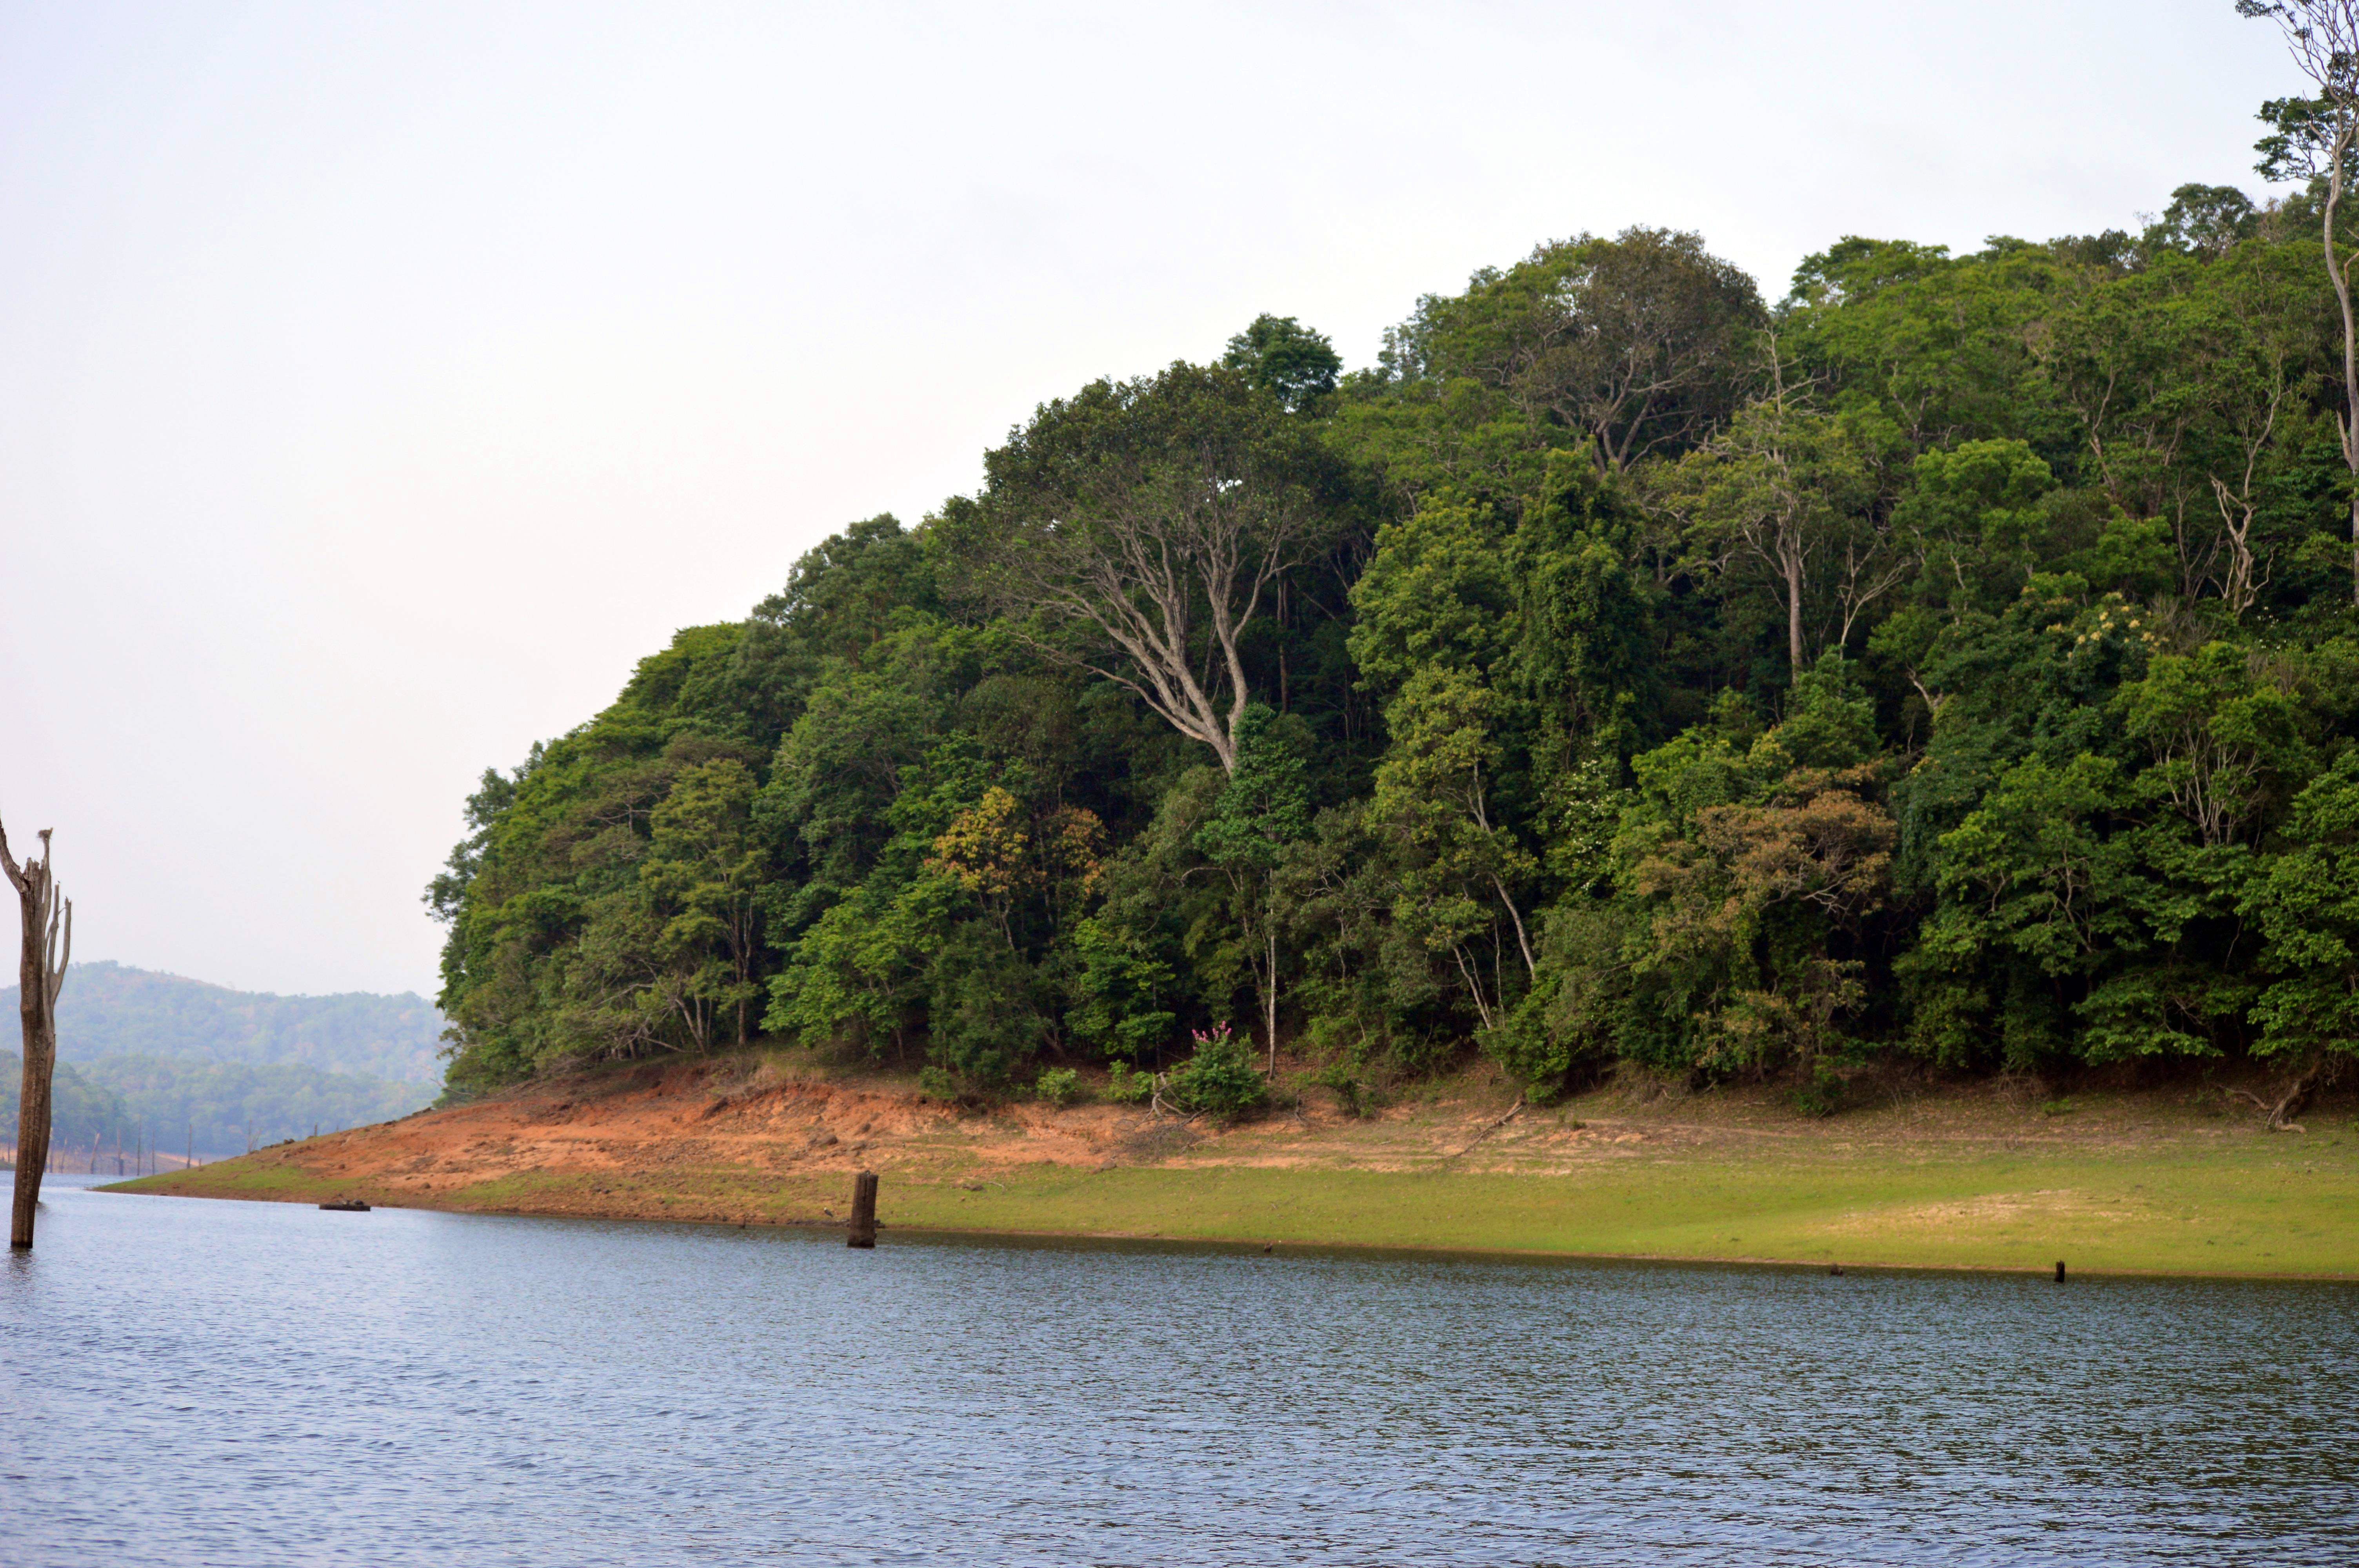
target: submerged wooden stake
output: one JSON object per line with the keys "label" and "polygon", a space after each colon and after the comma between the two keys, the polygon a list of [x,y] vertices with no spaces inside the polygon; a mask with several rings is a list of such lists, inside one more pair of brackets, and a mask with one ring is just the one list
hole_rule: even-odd
{"label": "submerged wooden stake", "polygon": [[2064,1261],[2060,1260],[2055,1264],[2054,1282],[2064,1282],[2066,1279],[2066,1266]]}
{"label": "submerged wooden stake", "polygon": [[853,1248],[874,1249],[875,1243],[875,1208],[879,1177],[873,1172],[863,1171],[856,1174],[852,1214],[848,1227],[847,1245]]}

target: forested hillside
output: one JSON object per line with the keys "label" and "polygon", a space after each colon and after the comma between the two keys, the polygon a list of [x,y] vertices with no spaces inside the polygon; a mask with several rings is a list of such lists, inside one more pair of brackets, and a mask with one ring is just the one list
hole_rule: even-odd
{"label": "forested hillside", "polygon": [[1093,384],[1043,406],[984,458],[985,484],[914,524],[872,517],[813,549],[744,622],[684,630],[594,719],[481,784],[466,839],[428,896],[450,928],[440,1005],[460,1032],[452,1083],[489,1087],[570,1061],[705,1050],[769,1033],[925,1067],[943,1093],[999,1094],[1060,1065],[1218,1061],[1223,1024],[1339,1088],[1486,1051],[1541,1095],[1625,1061],[1701,1079],[1781,1075],[1822,1104],[1843,1065],[1887,1057],[1952,1074],[2215,1057],[2277,1057],[2297,1072],[2351,1049],[2359,1013],[2359,654],[2341,319],[2321,249],[2317,195],[2259,210],[2234,189],[2188,186],[2144,232],[1942,248],[1849,238],[1808,259],[1775,303],[1696,235],[1645,229],[1554,243],[1411,310],[1375,366],[1346,374],[1324,340],[1288,319],[1254,321],[1220,362]]}
{"label": "forested hillside", "polygon": [[[241,992],[191,979],[99,960],[73,964],[60,996],[56,1134],[62,1149],[151,1137],[168,1149],[213,1156],[293,1136],[389,1119],[423,1108],[440,1093],[442,1019],[417,995],[346,994],[310,997]],[[15,1066],[0,1065],[0,1124],[13,1130],[17,1089]],[[0,1017],[14,1017],[17,993],[14,986],[0,991]]]}
{"label": "forested hillside", "polygon": [[430,1082],[397,1082],[302,1065],[205,1062],[184,1058],[125,1055],[83,1062],[79,1072],[93,1087],[121,1102],[125,1138],[139,1129],[168,1150],[180,1151],[191,1144],[200,1155],[224,1154],[295,1137],[391,1120],[428,1107],[440,1091]]}
{"label": "forested hillside", "polygon": [[[431,1005],[411,993],[291,996],[241,992],[184,978],[101,961],[75,963],[59,1001],[59,1047],[61,1059],[74,1062],[125,1055],[192,1057],[220,1063],[305,1066],[388,1080],[430,1085],[440,1081],[442,1021]],[[0,1012],[15,1014],[18,989],[0,989]]]}
{"label": "forested hillside", "polygon": [[[132,1124],[120,1095],[92,1082],[71,1064],[60,1063],[55,1070],[51,1086],[51,1127],[53,1144],[61,1153],[91,1149],[95,1141]],[[0,1049],[0,1138],[12,1151],[16,1143],[21,1097],[22,1056],[16,1053]]]}
{"label": "forested hillside", "polygon": [[[292,1065],[268,1065],[133,1055],[59,1064],[54,1087],[53,1131],[60,1156],[71,1166],[94,1147],[103,1152],[149,1143],[171,1154],[226,1155],[291,1138],[395,1119],[429,1105],[440,1092],[433,1083],[395,1082]],[[20,1057],[0,1052],[0,1136],[13,1141],[19,1091]]]}

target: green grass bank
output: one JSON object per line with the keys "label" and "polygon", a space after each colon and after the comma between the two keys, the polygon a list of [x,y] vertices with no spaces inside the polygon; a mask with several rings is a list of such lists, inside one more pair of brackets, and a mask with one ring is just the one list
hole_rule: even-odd
{"label": "green grass bank", "polygon": [[[2359,1280],[2359,1125],[2347,1116],[2313,1117],[2307,1133],[2271,1135],[2233,1126],[2021,1139],[1983,1123],[1963,1136],[1794,1122],[1715,1127],[1682,1140],[1545,1111],[1482,1147],[1485,1168],[1451,1153],[1468,1121],[1440,1112],[1370,1124],[1234,1130],[1137,1162],[1004,1158],[1009,1127],[994,1123],[964,1144],[914,1136],[841,1152],[817,1164],[709,1141],[620,1147],[608,1139],[595,1162],[509,1141],[504,1168],[456,1168],[440,1184],[419,1177],[420,1137],[466,1137],[469,1108],[271,1150],[199,1169],[120,1184],[109,1191],[310,1202],[344,1196],[455,1211],[773,1225],[831,1225],[843,1213],[853,1168],[882,1171],[881,1217],[888,1228],[1320,1246],[2046,1272],[2060,1259],[2075,1272]],[[1427,1121],[1440,1129],[1422,1157],[1415,1136]]]}

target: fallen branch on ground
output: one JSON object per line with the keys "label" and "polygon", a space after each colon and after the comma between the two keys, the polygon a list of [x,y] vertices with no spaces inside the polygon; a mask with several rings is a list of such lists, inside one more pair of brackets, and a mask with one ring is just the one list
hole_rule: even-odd
{"label": "fallen branch on ground", "polygon": [[1488,1137],[1515,1118],[1525,1107],[1524,1098],[1520,1093],[1516,1101],[1506,1113],[1484,1128],[1462,1148],[1452,1158],[1462,1158]]}
{"label": "fallen branch on ground", "polygon": [[2223,1093],[2246,1099],[2267,1115],[2267,1128],[2273,1131],[2305,1131],[2294,1119],[2305,1108],[2325,1068],[2323,1060],[2314,1063],[2299,1074],[2274,1105],[2247,1090],[2240,1088],[2223,1088]]}

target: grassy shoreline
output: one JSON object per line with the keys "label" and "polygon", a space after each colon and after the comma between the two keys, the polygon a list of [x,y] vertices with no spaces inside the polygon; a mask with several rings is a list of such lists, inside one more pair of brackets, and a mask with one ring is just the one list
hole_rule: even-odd
{"label": "grassy shoreline", "polygon": [[[1201,1156],[1128,1167],[886,1158],[864,1162],[886,1168],[881,1217],[900,1230],[1520,1256],[2048,1273],[2062,1259],[2075,1274],[2359,1280],[2359,1141],[2346,1127],[2303,1135],[2081,1149],[1897,1148],[1833,1137],[1606,1160],[1568,1170],[1368,1169],[1342,1164],[1215,1162]],[[308,1202],[356,1195],[375,1203],[467,1212],[764,1225],[826,1225],[842,1212],[850,1169],[765,1170],[743,1162],[673,1162],[656,1168],[519,1169],[432,1192],[407,1191],[373,1173],[330,1168],[326,1147],[300,1144],[200,1168],[114,1184],[105,1191]]]}

